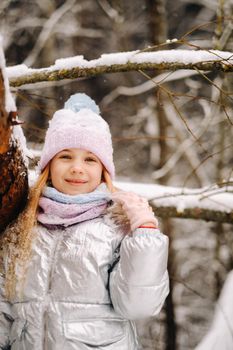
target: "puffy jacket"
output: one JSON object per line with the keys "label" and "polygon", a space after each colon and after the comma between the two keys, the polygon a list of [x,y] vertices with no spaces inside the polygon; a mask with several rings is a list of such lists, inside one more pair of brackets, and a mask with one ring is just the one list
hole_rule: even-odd
{"label": "puffy jacket", "polygon": [[[28,265],[23,291],[17,290],[15,299],[10,305],[2,295],[0,303],[0,349],[23,350],[89,350],[93,349],[120,350],[133,350],[140,349],[137,338],[133,320],[158,314],[168,293],[167,254],[168,239],[159,230],[149,229],[137,229],[132,236],[126,236],[103,216],[98,218],[62,229],[50,230],[39,224],[36,228],[36,237],[33,244],[31,260]],[[2,278],[2,290],[4,282]]]}

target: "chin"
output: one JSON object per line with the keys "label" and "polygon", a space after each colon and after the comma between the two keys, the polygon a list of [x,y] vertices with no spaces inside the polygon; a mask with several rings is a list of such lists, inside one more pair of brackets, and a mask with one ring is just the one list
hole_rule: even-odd
{"label": "chin", "polygon": [[77,195],[87,193],[83,191],[70,191],[66,193],[69,195]]}

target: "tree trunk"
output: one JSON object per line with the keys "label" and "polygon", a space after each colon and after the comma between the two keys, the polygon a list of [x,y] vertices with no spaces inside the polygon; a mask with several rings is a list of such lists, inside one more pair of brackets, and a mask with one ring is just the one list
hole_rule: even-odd
{"label": "tree trunk", "polygon": [[[166,0],[147,0],[148,12],[150,16],[150,40],[152,45],[157,45],[161,44],[165,42],[167,38],[167,30],[166,7]],[[166,318],[166,336],[165,343],[166,341],[165,350],[176,350],[176,333],[175,310],[173,296],[173,285],[170,279],[170,292],[166,300],[165,306]],[[170,220],[164,217],[163,225],[163,229],[166,234],[168,234],[170,243],[169,250],[169,258],[168,271],[170,275],[175,273],[173,264],[173,260],[172,233],[172,226]],[[157,101],[156,110],[156,116],[158,120],[159,130],[159,135],[162,136],[166,136],[168,123],[162,104],[159,103],[163,101]],[[160,147],[160,153],[159,168],[162,168],[168,157],[169,152],[169,148],[166,139],[161,138],[159,143]],[[162,185],[166,185],[168,180],[166,176],[159,180]]]}
{"label": "tree trunk", "polygon": [[0,154],[0,170],[1,168],[0,177],[0,232],[3,232],[7,225],[13,220],[17,217],[20,212],[25,206],[27,198],[28,190],[28,181],[27,170],[23,161],[22,156],[17,144],[10,146],[7,152]]}
{"label": "tree trunk", "polygon": [[0,148],[0,220],[0,232],[2,232],[11,221],[16,218],[19,213],[24,207],[26,202],[28,191],[28,182],[27,169],[22,156],[20,148],[17,142],[13,140],[12,134],[13,126],[18,124],[16,117],[16,112],[7,112],[5,104],[6,86],[3,75],[2,70],[0,70]]}

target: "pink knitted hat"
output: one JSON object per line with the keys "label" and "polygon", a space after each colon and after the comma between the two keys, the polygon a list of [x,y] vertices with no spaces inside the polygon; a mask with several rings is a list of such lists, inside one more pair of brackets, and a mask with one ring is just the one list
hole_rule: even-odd
{"label": "pink knitted hat", "polygon": [[113,152],[111,136],[108,124],[106,122],[100,115],[99,108],[91,98],[85,94],[81,93],[76,94],[71,96],[65,104],[64,109],[58,110],[54,115],[49,124],[49,127],[47,131],[39,165],[40,170],[42,171],[48,163],[56,154],[64,149],[71,148],[77,148],[84,149],[93,153],[100,159],[112,178],[114,178],[115,173],[115,169],[113,161]]}

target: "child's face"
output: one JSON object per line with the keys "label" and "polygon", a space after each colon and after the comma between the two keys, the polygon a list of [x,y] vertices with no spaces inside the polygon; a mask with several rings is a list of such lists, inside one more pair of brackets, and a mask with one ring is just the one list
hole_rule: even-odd
{"label": "child's face", "polygon": [[92,153],[88,151],[76,148],[69,148],[71,149],[66,149],[58,153],[52,160],[50,164],[50,172],[52,184],[57,190],[61,192],[66,194],[73,195],[82,194],[92,192],[101,182],[103,168],[102,164],[98,158]]}

